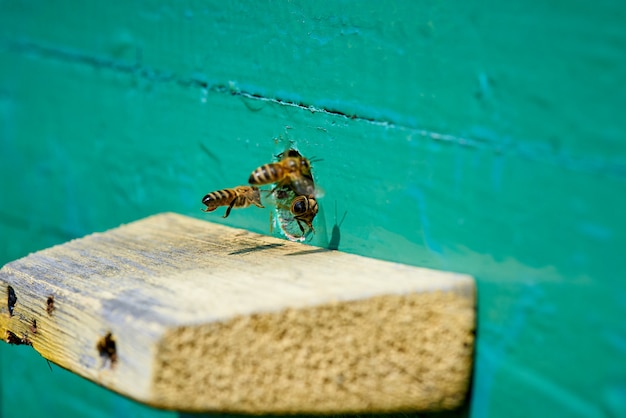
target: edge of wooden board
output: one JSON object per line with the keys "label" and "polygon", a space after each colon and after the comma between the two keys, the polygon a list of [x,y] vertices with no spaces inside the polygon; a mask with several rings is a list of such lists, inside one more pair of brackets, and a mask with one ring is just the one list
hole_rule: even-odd
{"label": "edge of wooden board", "polygon": [[470,276],[407,266],[294,243],[167,212],[44,250],[8,264],[0,270],[0,300],[8,301],[10,285],[17,298],[10,315],[8,304],[0,304],[0,335],[6,342],[32,345],[43,357],[117,392],[156,407],[196,412],[207,411],[258,413],[331,413],[453,409],[465,398],[471,373],[475,319],[475,284]]}

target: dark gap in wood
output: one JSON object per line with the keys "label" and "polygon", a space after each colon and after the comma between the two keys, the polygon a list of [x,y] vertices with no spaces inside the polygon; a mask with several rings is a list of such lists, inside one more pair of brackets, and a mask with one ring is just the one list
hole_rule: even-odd
{"label": "dark gap in wood", "polygon": [[14,308],[17,301],[17,298],[14,290],[9,284],[8,289],[8,297],[7,304],[10,317],[11,316],[13,316]]}
{"label": "dark gap in wood", "polygon": [[6,339],[7,343],[14,345],[25,345],[32,346],[32,344],[30,340],[29,340],[27,336],[20,337],[18,336],[14,333],[8,330],[6,332]]}
{"label": "dark gap in wood", "polygon": [[54,303],[54,298],[53,296],[49,296],[47,299],[46,304],[46,313],[47,311],[48,315],[52,315],[52,312],[56,309]]}
{"label": "dark gap in wood", "polygon": [[97,349],[100,356],[105,359],[105,365],[108,360],[112,369],[117,359],[116,342],[111,332],[107,332],[105,336],[99,339],[96,345],[96,349]]}

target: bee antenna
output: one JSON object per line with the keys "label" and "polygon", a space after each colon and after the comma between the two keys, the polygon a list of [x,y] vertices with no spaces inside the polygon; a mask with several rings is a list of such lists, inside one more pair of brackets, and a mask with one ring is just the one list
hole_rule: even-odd
{"label": "bee antenna", "polygon": [[347,214],[347,209],[344,213],[342,217],[340,222],[338,224],[337,221],[337,202],[335,199],[335,224],[339,227],[343,224],[343,220],[344,221]]}
{"label": "bee antenna", "polygon": [[309,157],[309,161],[312,163],[314,163],[324,161],[324,159],[315,157],[311,157],[310,159]]}

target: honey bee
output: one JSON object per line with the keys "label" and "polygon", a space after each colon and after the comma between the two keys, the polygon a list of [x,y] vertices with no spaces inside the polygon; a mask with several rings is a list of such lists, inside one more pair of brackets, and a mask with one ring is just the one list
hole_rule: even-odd
{"label": "honey bee", "polygon": [[304,157],[297,151],[293,149],[289,150],[277,156],[279,162],[270,163],[259,167],[252,172],[249,178],[248,183],[256,185],[263,185],[276,182],[276,186],[270,193],[280,188],[287,187],[291,189],[298,195],[312,195],[315,190],[310,161]]}
{"label": "honey bee", "polygon": [[293,215],[303,235],[305,234],[305,230],[302,225],[302,223],[306,224],[314,233],[314,229],[312,223],[318,212],[318,204],[316,198],[312,195],[304,196],[300,195],[293,199],[290,207],[290,211]]}
{"label": "honey bee", "polygon": [[209,212],[216,210],[219,206],[228,206],[223,217],[226,218],[228,217],[232,208],[244,208],[249,206],[252,204],[260,208],[264,208],[260,199],[260,192],[258,188],[254,186],[240,186],[228,189],[224,189],[212,192],[204,196],[201,202],[208,207],[202,211]]}
{"label": "honey bee", "polygon": [[276,225],[280,230],[281,234],[286,237],[291,241],[305,241],[310,234],[315,232],[313,225],[313,221],[318,212],[318,204],[315,195],[296,195],[293,190],[285,187],[279,187],[272,195],[275,208],[275,215],[270,214],[270,230]]}

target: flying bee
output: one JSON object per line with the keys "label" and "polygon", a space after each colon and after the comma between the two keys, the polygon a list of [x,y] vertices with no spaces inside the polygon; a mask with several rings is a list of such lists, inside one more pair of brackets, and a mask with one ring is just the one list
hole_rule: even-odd
{"label": "flying bee", "polygon": [[254,170],[250,176],[248,182],[255,185],[263,185],[276,182],[276,186],[270,193],[280,188],[286,187],[291,189],[298,195],[312,195],[315,190],[310,161],[301,155],[297,150],[290,149],[285,152],[278,155],[279,161],[263,165]]}
{"label": "flying bee", "polygon": [[306,224],[314,233],[314,229],[312,223],[318,212],[318,204],[316,198],[312,195],[305,196],[301,195],[292,200],[290,211],[293,215],[303,235],[305,234],[305,229],[303,228],[302,223]]}
{"label": "flying bee", "polygon": [[259,188],[253,186],[240,186],[228,189],[224,189],[212,192],[203,197],[202,203],[208,207],[202,211],[209,212],[216,210],[219,206],[228,206],[223,217],[226,218],[228,217],[232,208],[244,208],[249,206],[252,204],[260,208],[265,208],[261,203]]}

